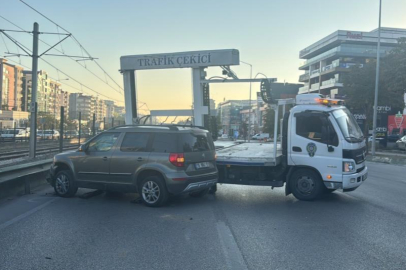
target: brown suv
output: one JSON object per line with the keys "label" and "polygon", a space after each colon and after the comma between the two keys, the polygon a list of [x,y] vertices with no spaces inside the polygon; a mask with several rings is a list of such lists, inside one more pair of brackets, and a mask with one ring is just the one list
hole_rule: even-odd
{"label": "brown suv", "polygon": [[215,149],[210,133],[206,130],[196,127],[170,125],[166,126],[138,126],[125,126],[113,128],[98,135],[79,147],[76,151],[67,152],[55,155],[50,171],[50,176],[48,180],[60,197],[73,197],[79,187],[122,192],[138,192],[143,202],[148,206],[159,206],[164,204],[170,195],[175,195],[188,192],[192,196],[204,196],[217,182],[218,175],[215,160]]}

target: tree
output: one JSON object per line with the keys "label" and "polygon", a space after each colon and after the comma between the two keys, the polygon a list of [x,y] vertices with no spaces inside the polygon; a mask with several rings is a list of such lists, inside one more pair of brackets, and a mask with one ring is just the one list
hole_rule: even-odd
{"label": "tree", "polygon": [[[275,112],[269,105],[264,116],[264,120],[263,133],[268,133],[272,136],[274,132],[275,120]],[[278,131],[279,129],[279,122],[278,124]],[[280,114],[279,115],[280,117]]]}
{"label": "tree", "polygon": [[[382,58],[380,69],[378,105],[390,105],[394,108],[404,108],[402,96],[406,88],[406,38],[398,39],[398,46],[389,52],[389,54]],[[366,115],[366,124],[364,127],[364,134],[368,134],[368,126],[372,124],[374,99],[376,68],[376,61],[371,61],[361,68],[357,66],[352,67],[351,71],[343,76],[343,81],[346,97],[347,106],[352,110],[356,110]]]}
{"label": "tree", "polygon": [[243,120],[241,127],[242,134],[244,138],[245,141],[247,138],[247,136],[251,136],[251,134],[248,134],[248,124],[244,121]]}

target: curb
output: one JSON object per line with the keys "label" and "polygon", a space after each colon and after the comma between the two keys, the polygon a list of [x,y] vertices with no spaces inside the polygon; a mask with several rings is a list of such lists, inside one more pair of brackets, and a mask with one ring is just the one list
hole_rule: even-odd
{"label": "curb", "polygon": [[382,155],[378,155],[374,156],[368,155],[366,158],[367,161],[382,163],[389,164],[398,165],[402,165],[406,166],[406,157],[400,156],[394,156]]}

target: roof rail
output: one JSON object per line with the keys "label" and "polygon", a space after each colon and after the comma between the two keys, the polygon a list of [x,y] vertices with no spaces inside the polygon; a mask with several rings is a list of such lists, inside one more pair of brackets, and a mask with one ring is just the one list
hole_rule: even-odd
{"label": "roof rail", "polygon": [[133,125],[122,125],[113,127],[107,130],[114,130],[118,128],[127,127],[140,127],[138,126],[147,127],[167,127],[170,129],[174,130],[178,130],[178,127],[189,128],[195,128],[207,130],[204,127],[200,126],[189,125],[173,124],[154,125],[153,125],[135,124]]}

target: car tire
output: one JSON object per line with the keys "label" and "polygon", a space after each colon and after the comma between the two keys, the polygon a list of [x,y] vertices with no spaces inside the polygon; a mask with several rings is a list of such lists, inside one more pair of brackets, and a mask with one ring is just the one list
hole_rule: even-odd
{"label": "car tire", "polygon": [[59,172],[58,172],[55,177],[54,189],[56,194],[61,197],[66,197],[64,198],[72,197],[75,195],[78,189],[74,181],[73,173],[69,170],[64,170]]}
{"label": "car tire", "polygon": [[161,177],[157,176],[148,176],[141,181],[139,187],[139,194],[141,199],[146,206],[151,207],[157,207],[165,205],[168,199],[169,195],[164,181]]}
{"label": "car tire", "polygon": [[289,180],[290,189],[293,194],[297,199],[305,201],[311,201],[316,199],[322,195],[325,189],[324,183],[320,177],[317,173],[309,169],[299,169],[293,173]]}
{"label": "car tire", "polygon": [[190,198],[191,197],[196,198],[200,198],[204,196],[209,193],[210,188],[207,188],[200,191],[192,192],[189,193]]}

